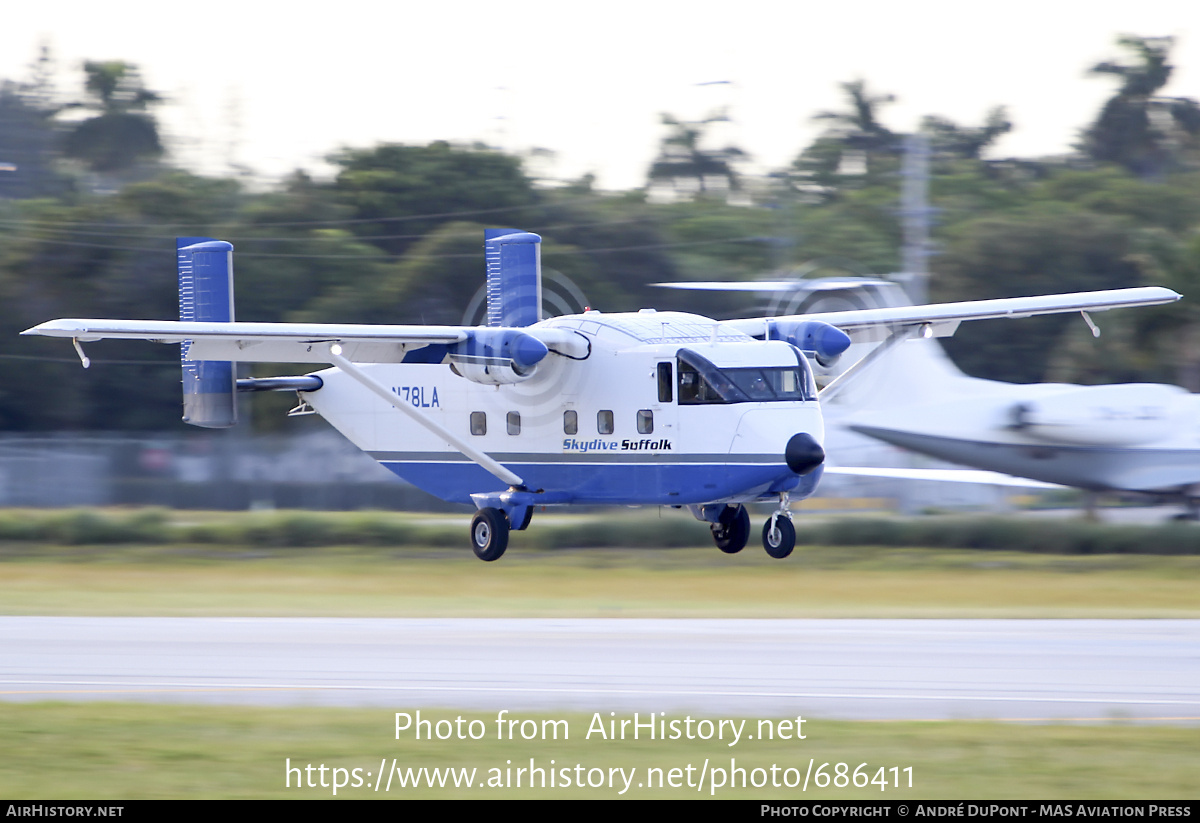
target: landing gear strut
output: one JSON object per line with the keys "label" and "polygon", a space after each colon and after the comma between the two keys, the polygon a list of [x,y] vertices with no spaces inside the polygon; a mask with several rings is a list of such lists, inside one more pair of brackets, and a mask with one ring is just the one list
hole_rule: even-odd
{"label": "landing gear strut", "polygon": [[744,506],[740,504],[736,506],[727,506],[722,512],[718,521],[710,525],[714,541],[721,551],[728,554],[733,554],[741,551],[748,542],[751,528],[749,515]]}
{"label": "landing gear strut", "polygon": [[789,495],[784,491],[780,496],[780,506],[765,522],[762,534],[764,548],[769,556],[776,559],[783,559],[790,555],[795,545],[796,535],[789,508]]}
{"label": "landing gear strut", "polygon": [[790,555],[794,548],[796,537],[795,527],[790,519],[777,515],[773,515],[764,523],[763,534],[763,545],[768,555],[776,559],[783,559]]}

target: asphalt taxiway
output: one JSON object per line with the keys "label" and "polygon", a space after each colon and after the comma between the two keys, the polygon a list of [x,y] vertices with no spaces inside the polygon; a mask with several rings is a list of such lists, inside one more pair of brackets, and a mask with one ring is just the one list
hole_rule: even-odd
{"label": "asphalt taxiway", "polygon": [[1138,719],[1162,722],[1200,722],[1200,620],[977,620],[459,619],[1,617],[0,622],[0,701],[97,700],[288,705],[349,705],[406,707],[682,711],[745,715],[771,713],[854,719]]}

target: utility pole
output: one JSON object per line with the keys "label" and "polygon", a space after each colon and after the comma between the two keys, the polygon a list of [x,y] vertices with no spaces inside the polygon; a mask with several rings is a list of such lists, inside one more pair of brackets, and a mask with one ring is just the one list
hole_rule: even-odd
{"label": "utility pole", "polygon": [[929,302],[928,273],[930,208],[928,204],[929,162],[930,150],[928,136],[920,132],[905,136],[902,172],[902,191],[901,212],[903,233],[902,268],[905,288],[914,304],[921,305]]}

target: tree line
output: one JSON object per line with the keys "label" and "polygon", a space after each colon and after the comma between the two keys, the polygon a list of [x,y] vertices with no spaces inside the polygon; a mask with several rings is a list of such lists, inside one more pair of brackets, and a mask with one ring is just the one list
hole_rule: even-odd
{"label": "tree line", "polygon": [[[533,180],[519,157],[480,146],[386,144],[341,150],[330,158],[334,176],[317,180],[300,170],[262,192],[233,177],[202,177],[172,165],[157,131],[154,109],[162,101],[130,64],[87,63],[83,95],[77,101],[57,102],[47,93],[44,64],[23,81],[0,85],[0,230],[0,428],[7,431],[175,428],[180,414],[176,348],[107,342],[95,345],[87,372],[60,342],[18,337],[20,330],[57,316],[177,317],[173,240],[176,235],[221,237],[234,243],[239,320],[278,321],[460,323],[483,282],[482,233],[484,226],[509,225],[543,234],[546,278],[571,281],[558,298],[560,309],[632,310],[648,305],[693,310],[719,317],[765,309],[752,301],[656,290],[651,283],[678,280],[740,279],[792,273],[883,274],[900,270],[903,235],[900,199],[903,135],[887,128],[886,107],[895,98],[858,80],[843,84],[845,108],[815,115],[828,128],[787,167],[757,178],[740,171],[746,154],[735,146],[710,146],[706,135],[721,113],[697,124],[664,114],[664,137],[643,189],[599,192],[588,177],[548,187]],[[1034,160],[992,159],[988,148],[1014,125],[1001,107],[973,127],[930,116],[921,125],[930,153],[929,202],[933,215],[930,298],[956,300],[1154,284],[1177,288],[1186,298],[1175,306],[1103,316],[1104,335],[1096,342],[1082,321],[1060,318],[964,327],[950,343],[951,355],[971,374],[1014,381],[1165,381],[1200,389],[1200,109],[1194,100],[1161,96],[1171,71],[1169,39],[1124,37],[1115,45],[1121,55],[1091,68],[1097,82],[1115,82],[1113,93],[1068,154]],[[271,413],[255,414],[255,425],[272,426],[280,400],[254,398]]]}

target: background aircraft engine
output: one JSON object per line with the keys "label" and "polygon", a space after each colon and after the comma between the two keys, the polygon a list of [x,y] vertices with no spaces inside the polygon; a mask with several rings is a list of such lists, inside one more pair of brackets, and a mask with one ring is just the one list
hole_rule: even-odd
{"label": "background aircraft engine", "polygon": [[1008,410],[1008,428],[1033,438],[1086,446],[1134,446],[1159,440],[1186,426],[1188,392],[1180,387],[1161,384],[1121,384],[1119,385],[1079,387],[1014,403]]}
{"label": "background aircraft engine", "polygon": [[535,375],[538,365],[548,353],[546,345],[531,335],[515,329],[475,329],[467,340],[450,347],[448,355],[452,371],[473,382],[490,385],[512,384],[528,380]]}
{"label": "background aircraft engine", "polygon": [[768,339],[784,340],[802,351],[814,353],[818,363],[823,367],[832,366],[850,345],[851,341],[847,334],[829,323],[818,321],[779,321],[771,320],[768,325]]}

